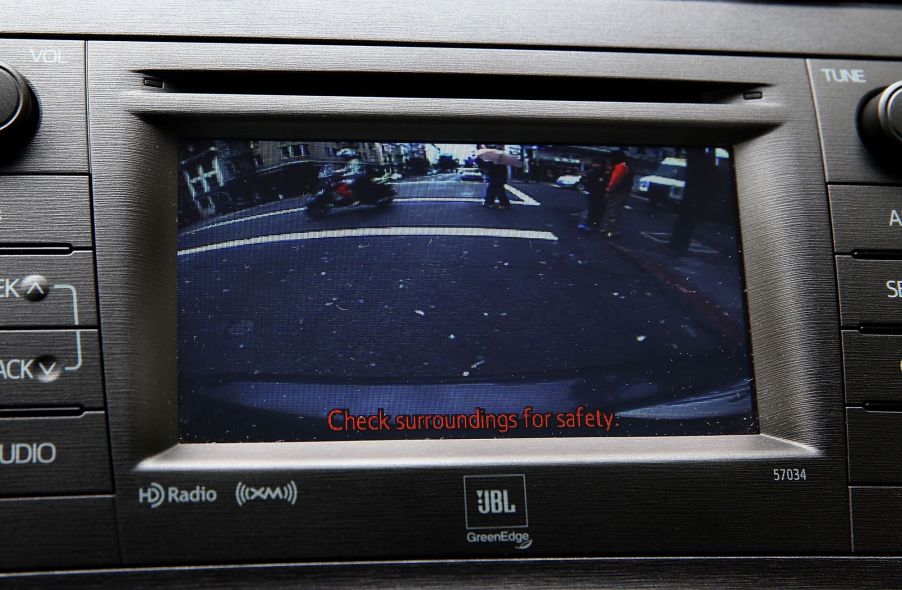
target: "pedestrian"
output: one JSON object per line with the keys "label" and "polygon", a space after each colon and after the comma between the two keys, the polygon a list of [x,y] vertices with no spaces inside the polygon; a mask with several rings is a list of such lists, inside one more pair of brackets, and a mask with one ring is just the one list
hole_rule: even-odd
{"label": "pedestrian", "polygon": [[599,158],[593,158],[589,169],[582,179],[587,195],[588,208],[586,222],[578,225],[579,230],[590,231],[599,230],[604,217],[607,201],[606,189],[610,180],[611,172],[610,165],[606,160]]}
{"label": "pedestrian", "polygon": [[613,238],[619,235],[622,213],[627,198],[632,187],[633,172],[627,162],[626,154],[622,151],[617,151],[613,158],[614,163],[606,190],[607,200],[602,231],[607,238]]}
{"label": "pedestrian", "polygon": [[[507,195],[505,186],[508,180],[508,173],[507,166],[487,161],[477,157],[477,164],[482,172],[486,186],[483,206],[489,208],[509,209],[511,205],[510,201]],[[495,204],[496,198],[498,202],[497,207]]]}
{"label": "pedestrian", "polygon": [[538,183],[540,180],[540,172],[538,163],[535,158],[531,158],[528,162],[529,169],[528,172],[528,181]]}
{"label": "pedestrian", "polygon": [[668,246],[671,250],[680,255],[685,255],[689,253],[693,235],[696,227],[704,217],[709,198],[713,188],[717,186],[717,170],[715,153],[713,148],[688,148],[686,160],[686,179],[682,198],[679,207],[679,211]]}

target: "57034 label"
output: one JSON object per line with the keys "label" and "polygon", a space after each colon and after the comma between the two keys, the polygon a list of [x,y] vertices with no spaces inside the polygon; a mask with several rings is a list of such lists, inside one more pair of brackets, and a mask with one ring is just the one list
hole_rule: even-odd
{"label": "57034 label", "polygon": [[786,468],[774,468],[772,474],[773,481],[782,482],[794,482],[807,481],[808,477],[806,468],[788,467]]}

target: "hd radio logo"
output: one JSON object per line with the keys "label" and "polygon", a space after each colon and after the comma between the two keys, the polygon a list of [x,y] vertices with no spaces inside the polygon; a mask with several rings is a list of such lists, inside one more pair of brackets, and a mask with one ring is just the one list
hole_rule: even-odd
{"label": "hd radio logo", "polygon": [[235,489],[235,499],[238,506],[244,506],[249,503],[256,502],[284,502],[292,505],[296,504],[298,497],[298,489],[295,481],[290,481],[283,485],[279,486],[251,486],[239,481]]}
{"label": "hd radio logo", "polygon": [[138,504],[146,504],[152,509],[158,508],[164,504],[195,504],[212,503],[216,501],[218,496],[216,490],[208,489],[204,486],[198,485],[193,488],[188,489],[175,486],[164,486],[156,482],[152,482],[148,486],[139,488],[138,493]]}
{"label": "hd radio logo", "polygon": [[139,489],[139,503],[147,504],[152,508],[157,508],[162,505],[165,500],[166,495],[163,486],[153,481],[149,486]]}
{"label": "hd radio logo", "polygon": [[[513,475],[464,476],[464,484],[466,512],[467,541],[471,543],[513,543],[517,549],[526,549],[533,545],[529,533],[524,530],[510,530],[528,528],[525,475],[518,474]],[[477,530],[487,531],[477,533]]]}

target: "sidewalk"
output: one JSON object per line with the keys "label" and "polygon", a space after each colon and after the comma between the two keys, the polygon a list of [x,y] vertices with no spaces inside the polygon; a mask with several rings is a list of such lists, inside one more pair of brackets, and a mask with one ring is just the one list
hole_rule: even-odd
{"label": "sidewalk", "polygon": [[688,295],[697,295],[693,307],[713,309],[708,315],[724,330],[744,334],[746,329],[741,251],[736,228],[726,224],[703,221],[696,226],[688,254],[679,254],[670,248],[669,243],[678,214],[675,210],[659,208],[652,211],[644,201],[631,196],[624,210],[620,235],[610,240],[610,244],[622,254],[680,291],[689,291]]}

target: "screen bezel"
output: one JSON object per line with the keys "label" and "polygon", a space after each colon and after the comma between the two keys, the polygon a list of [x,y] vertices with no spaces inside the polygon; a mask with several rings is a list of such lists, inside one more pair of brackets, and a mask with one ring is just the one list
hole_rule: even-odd
{"label": "screen bezel", "polygon": [[[748,550],[790,546],[774,536],[790,522],[807,527],[801,543],[794,537],[792,549],[843,550],[848,547],[848,517],[837,304],[829,217],[815,120],[803,60],[692,56],[644,56],[602,53],[436,48],[365,48],[370,58],[363,67],[445,71],[468,68],[488,72],[548,71],[560,76],[590,70],[597,76],[701,79],[760,84],[765,98],[709,104],[579,102],[181,93],[141,86],[145,73],[176,69],[257,70],[265,54],[268,69],[292,71],[321,67],[360,67],[357,48],[302,46],[279,47],[208,44],[99,42],[92,45],[90,70],[93,185],[100,308],[108,405],[120,522],[138,524],[121,527],[126,555],[178,559],[176,543],[151,549],[137,541],[141,530],[169,539],[198,521],[150,517],[135,501],[139,489],[150,481],[233,483],[240,474],[302,475],[311,481],[339,477],[341,495],[366,495],[350,481],[365,472],[377,489],[415,480],[444,482],[462,473],[502,469],[555,474],[577,491],[616,476],[633,480],[648,503],[663,498],[643,473],[673,484],[667,493],[682,498],[683,508],[667,517],[685,524],[714,505],[725,511],[741,499],[741,522],[758,519],[762,523],[740,540],[726,523],[706,519],[680,542],[652,528],[640,528],[626,540],[559,537],[555,552],[586,554],[655,546],[659,552]],[[502,142],[591,143],[734,146],[760,435],[642,438],[427,440],[318,443],[178,444],[176,373],[176,147],[179,136],[328,138],[338,136],[416,138],[436,136],[452,142],[488,136]],[[246,559],[354,555],[449,555],[478,551],[465,545],[401,537],[387,549],[350,541],[283,547],[265,543],[244,549]],[[770,469],[806,465],[817,477],[794,489],[772,483]],[[555,528],[546,528],[549,537],[563,534]],[[200,548],[193,555],[215,555]]]}
{"label": "screen bezel", "polygon": [[[163,147],[173,157],[167,164],[169,175],[175,176],[175,152],[179,140],[184,137],[208,136],[215,130],[232,138],[259,139],[263,137],[279,137],[273,131],[293,128],[307,130],[303,137],[322,141],[336,135],[347,135],[351,129],[377,129],[368,136],[375,136],[387,126],[393,128],[399,141],[413,140],[426,134],[440,134],[444,141],[461,141],[475,131],[473,127],[444,122],[391,120],[370,124],[354,121],[247,121],[209,119],[199,117],[188,120],[164,118],[156,121],[153,127],[158,136],[157,155]],[[752,350],[760,433],[756,436],[769,435],[793,443],[807,445],[801,422],[792,430],[774,429],[769,415],[775,409],[766,396],[770,388],[768,374],[757,369],[758,363],[768,361],[769,347],[761,345],[756,327],[762,320],[760,312],[756,312],[754,302],[759,291],[760,277],[755,277],[752,268],[758,266],[755,257],[755,230],[749,228],[750,208],[747,185],[750,180],[748,172],[748,151],[768,144],[777,130],[771,129],[769,122],[760,127],[741,130],[718,129],[717,138],[724,132],[733,140],[729,144],[733,149],[737,188],[740,204],[740,226],[746,271],[747,307],[751,329]],[[562,142],[567,138],[572,143],[586,143],[586,137],[596,137],[599,131],[580,121],[580,127],[563,125],[541,130],[548,143]],[[531,130],[532,126],[520,131],[499,126],[490,132],[490,137],[499,137],[499,141],[529,141],[521,135]],[[375,441],[342,441],[326,443],[320,441],[316,445],[335,444],[365,446]],[[667,446],[679,457],[679,439],[696,437],[675,436]],[[178,283],[172,274],[176,269],[174,265],[167,265],[168,283],[173,286]],[[680,128],[667,129],[669,138],[682,138]],[[172,262],[176,258],[174,240],[167,246]],[[167,291],[171,304],[175,304],[176,296],[171,287]],[[418,441],[383,441],[408,446]],[[345,448],[346,457],[353,457],[357,449]],[[177,442],[169,432],[167,448]],[[209,449],[211,453],[223,452],[218,444]],[[263,445],[305,444],[304,443],[253,443]],[[308,447],[302,455],[315,455],[316,451]],[[177,424],[177,416],[170,415],[166,421]],[[479,129],[493,126],[483,122],[478,124]],[[174,237],[175,223],[167,232]],[[413,450],[399,450],[402,456]],[[170,318],[167,332],[173,326]],[[726,445],[722,451],[728,451],[731,445]],[[178,453],[173,448],[168,456]],[[615,132],[615,141],[621,136]],[[445,445],[453,441],[440,441]],[[811,231],[805,235],[810,239]]]}

